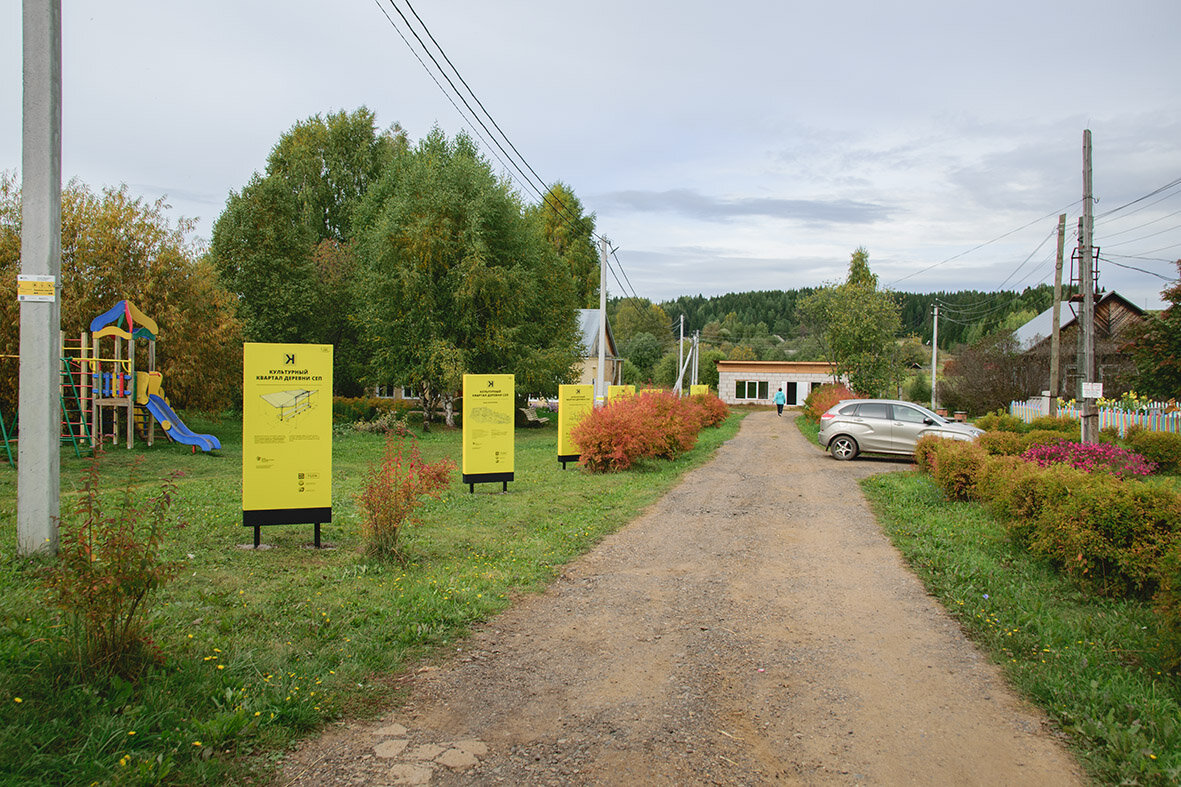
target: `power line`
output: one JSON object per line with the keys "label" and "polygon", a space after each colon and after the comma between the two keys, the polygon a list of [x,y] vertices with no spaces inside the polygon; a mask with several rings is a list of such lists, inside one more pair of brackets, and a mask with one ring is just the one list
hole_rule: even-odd
{"label": "power line", "polygon": [[[550,188],[512,142],[476,95],[408,0],[403,1],[426,35],[471,97],[517,158],[513,157],[467,100],[403,12],[394,0],[386,0],[392,6],[424,52],[467,110],[468,116],[458,106],[390,16],[381,5],[379,0],[375,0],[390,23],[464,121],[487,147],[490,141],[504,156],[497,155],[496,150],[488,149],[512,179],[537,195],[541,202],[552,208],[558,216],[575,230],[581,229],[578,225],[579,218],[557,197],[549,193]],[[469,116],[485,131],[486,137],[475,131],[467,121]],[[518,158],[537,183],[517,163]],[[592,236],[598,238],[602,237],[592,230]]]}
{"label": "power line", "polygon": [[1079,204],[1083,200],[1079,199],[1061,209],[1040,217],[1024,225],[971,248],[900,278],[886,286],[891,289],[900,282],[926,272],[946,263],[953,261],[1019,232],[1047,219],[1055,217],[1059,215],[1075,205]]}
{"label": "power line", "polygon": [[1153,276],[1168,282],[1175,281],[1172,277],[1165,276],[1158,273],[1141,268],[1116,262],[1103,255],[1098,258],[1103,261],[1121,268],[1138,272]]}
{"label": "power line", "polygon": [[[1151,192],[1122,205],[1098,215],[1093,218],[1096,220],[1105,218],[1121,211],[1129,207],[1152,197],[1176,186],[1181,185],[1181,178],[1177,178],[1169,183],[1156,189]],[[1144,206],[1145,208],[1150,206]]]}

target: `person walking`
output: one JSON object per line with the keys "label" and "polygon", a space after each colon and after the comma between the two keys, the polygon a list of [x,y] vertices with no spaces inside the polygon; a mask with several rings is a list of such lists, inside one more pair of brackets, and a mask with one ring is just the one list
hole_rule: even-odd
{"label": "person walking", "polygon": [[777,415],[781,417],[782,415],[783,408],[786,402],[785,395],[781,386],[777,391],[774,398],[774,402],[777,408]]}

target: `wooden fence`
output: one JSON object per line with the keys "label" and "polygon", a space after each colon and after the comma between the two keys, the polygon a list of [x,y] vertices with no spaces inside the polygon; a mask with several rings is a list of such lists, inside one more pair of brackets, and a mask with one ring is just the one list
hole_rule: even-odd
{"label": "wooden fence", "polygon": [[[1116,427],[1122,437],[1130,426],[1137,425],[1145,430],[1176,433],[1181,433],[1181,411],[1166,411],[1163,406],[1139,412],[1130,412],[1106,408],[1099,408],[1099,428]],[[1028,402],[1012,402],[1010,406],[1010,414],[1028,423],[1034,419],[1048,414],[1048,407],[1045,400],[1035,400]],[[1081,419],[1081,405],[1074,406],[1059,406],[1058,411],[1059,416]]]}

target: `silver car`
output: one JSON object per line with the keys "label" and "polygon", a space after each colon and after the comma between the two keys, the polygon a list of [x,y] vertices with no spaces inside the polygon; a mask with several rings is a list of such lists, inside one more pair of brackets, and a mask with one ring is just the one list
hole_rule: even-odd
{"label": "silver car", "polygon": [[819,441],[836,459],[849,460],[863,452],[902,455],[912,455],[918,439],[929,434],[957,440],[972,441],[984,431],[976,427],[944,418],[922,406],[904,401],[876,399],[843,400],[823,414],[820,420]]}

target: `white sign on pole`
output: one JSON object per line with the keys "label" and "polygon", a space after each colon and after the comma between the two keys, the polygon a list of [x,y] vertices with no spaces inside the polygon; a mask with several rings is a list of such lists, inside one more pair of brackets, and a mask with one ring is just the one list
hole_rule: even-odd
{"label": "white sign on pole", "polygon": [[1103,397],[1103,384],[1100,382],[1082,382],[1082,399],[1098,399]]}

